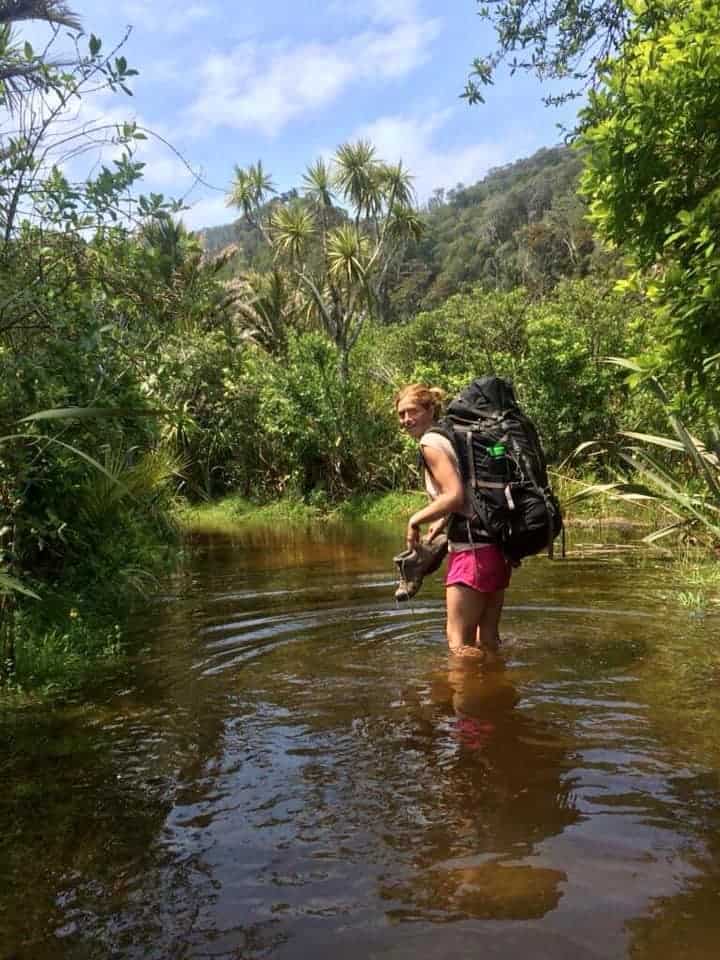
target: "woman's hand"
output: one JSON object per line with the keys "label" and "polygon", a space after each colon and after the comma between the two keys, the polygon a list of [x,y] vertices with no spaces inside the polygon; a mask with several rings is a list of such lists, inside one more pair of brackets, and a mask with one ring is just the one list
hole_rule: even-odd
{"label": "woman's hand", "polygon": [[408,522],[406,536],[406,542],[409,549],[414,548],[419,543],[420,537],[420,524],[415,520],[415,516],[413,515]]}
{"label": "woman's hand", "polygon": [[429,526],[425,538],[428,543],[432,541],[439,533],[443,531],[447,523],[447,517],[444,517],[437,521],[436,521]]}

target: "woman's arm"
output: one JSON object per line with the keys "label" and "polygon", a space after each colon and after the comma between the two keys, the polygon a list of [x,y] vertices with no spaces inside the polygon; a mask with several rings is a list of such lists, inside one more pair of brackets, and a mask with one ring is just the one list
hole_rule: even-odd
{"label": "woman's arm", "polygon": [[419,528],[423,524],[438,520],[453,512],[459,511],[464,504],[465,492],[456,466],[444,451],[426,445],[423,449],[423,457],[439,492],[438,496],[425,507],[413,514],[409,521],[407,531],[407,544],[413,546],[419,541]]}

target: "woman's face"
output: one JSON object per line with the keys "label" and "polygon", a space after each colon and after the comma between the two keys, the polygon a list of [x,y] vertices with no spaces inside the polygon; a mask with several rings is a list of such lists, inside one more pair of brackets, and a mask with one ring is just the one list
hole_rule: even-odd
{"label": "woman's face", "polygon": [[424,407],[417,400],[407,399],[399,402],[397,406],[397,414],[401,427],[417,441],[433,423],[433,412],[431,408]]}

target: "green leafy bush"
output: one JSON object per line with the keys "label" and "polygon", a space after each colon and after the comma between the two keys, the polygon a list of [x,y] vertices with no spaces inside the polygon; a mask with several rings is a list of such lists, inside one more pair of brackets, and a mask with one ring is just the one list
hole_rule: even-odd
{"label": "green leafy bush", "polygon": [[610,437],[627,422],[633,411],[628,406],[628,393],[616,372],[603,362],[609,355],[620,355],[637,350],[642,334],[642,311],[629,298],[621,296],[590,280],[562,282],[550,297],[528,308],[526,323],[527,346],[525,354],[517,369],[517,388],[523,403],[536,422],[543,439],[549,460],[556,463],[565,458],[582,441],[591,438]]}

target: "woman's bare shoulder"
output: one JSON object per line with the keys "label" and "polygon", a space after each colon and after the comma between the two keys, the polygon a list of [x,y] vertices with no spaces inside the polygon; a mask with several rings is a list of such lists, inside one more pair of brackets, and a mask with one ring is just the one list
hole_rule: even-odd
{"label": "woman's bare shoulder", "polygon": [[453,463],[457,463],[457,456],[450,440],[441,433],[429,430],[420,439],[419,444],[424,449],[442,451]]}

